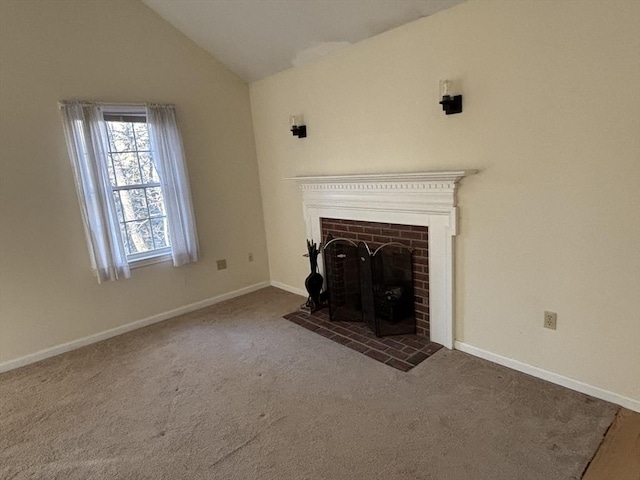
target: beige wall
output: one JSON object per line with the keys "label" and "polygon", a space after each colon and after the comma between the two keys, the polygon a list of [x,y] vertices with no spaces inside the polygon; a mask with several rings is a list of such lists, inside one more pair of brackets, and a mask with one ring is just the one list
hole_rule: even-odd
{"label": "beige wall", "polygon": [[[247,85],[142,4],[135,1],[22,1],[2,0],[0,7],[0,110],[1,130],[0,165],[0,363],[243,287],[268,280],[268,265]],[[74,185],[57,105],[58,100],[75,98],[101,101],[174,103],[183,135],[201,247],[201,262],[176,269],[169,263],[135,269],[130,280],[98,285],[91,273]],[[229,269],[217,272],[215,261],[226,257]],[[256,260],[249,264],[246,253],[253,252]]]}
{"label": "beige wall", "polygon": [[[461,226],[456,242],[456,339],[476,347],[554,372],[632,399],[640,400],[640,39],[640,3],[633,1],[521,1],[472,1],[376,37],[332,55],[315,64],[290,70],[251,85],[251,97],[272,279],[301,289],[307,272],[300,191],[284,178],[298,175],[422,171],[452,169],[480,169],[479,174],[464,180],[460,190]],[[444,78],[455,79],[464,94],[464,113],[445,117],[438,104],[438,80]],[[304,113],[310,136],[300,141],[288,132],[288,115]],[[558,312],[558,331],[542,329],[544,309]]]}

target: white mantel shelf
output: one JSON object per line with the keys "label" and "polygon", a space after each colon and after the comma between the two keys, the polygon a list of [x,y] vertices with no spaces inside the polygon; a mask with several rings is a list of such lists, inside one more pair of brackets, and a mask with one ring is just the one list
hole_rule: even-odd
{"label": "white mantel shelf", "polygon": [[458,232],[456,193],[459,181],[466,176],[477,173],[476,169],[451,171],[385,174],[365,174],[330,176],[305,176],[285,179],[297,182],[302,190],[304,215],[308,238],[321,245],[322,240],[321,219],[326,218],[425,226],[429,227],[429,299],[431,340],[451,349],[454,345],[454,276],[453,265],[454,247],[453,238]]}
{"label": "white mantel shelf", "polygon": [[287,178],[286,180],[292,180],[301,185],[325,185],[340,184],[338,185],[351,184],[357,185],[376,183],[405,184],[414,184],[419,188],[425,188],[425,185],[442,182],[449,183],[456,183],[464,177],[473,174],[477,173],[477,170],[460,170],[458,171],[422,172],[412,173],[382,174],[360,174],[329,176],[304,176]]}

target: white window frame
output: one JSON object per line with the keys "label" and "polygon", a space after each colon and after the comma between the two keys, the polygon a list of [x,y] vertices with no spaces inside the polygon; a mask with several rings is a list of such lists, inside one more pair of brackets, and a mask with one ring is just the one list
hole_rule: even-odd
{"label": "white window frame", "polygon": [[[133,269],[164,262],[168,262],[172,260],[171,245],[165,247],[145,252],[130,254],[127,252],[126,256],[129,267]],[[107,116],[139,116],[144,118],[147,124],[147,115],[145,106],[109,105],[102,105],[102,112],[106,127],[109,121]],[[124,188],[114,188],[110,185],[110,193],[112,196],[114,192],[131,188],[146,188],[150,186],[161,187],[161,184],[140,184],[138,185],[128,186]],[[123,234],[121,225],[119,223],[120,235]],[[116,153],[109,150],[109,153]]]}

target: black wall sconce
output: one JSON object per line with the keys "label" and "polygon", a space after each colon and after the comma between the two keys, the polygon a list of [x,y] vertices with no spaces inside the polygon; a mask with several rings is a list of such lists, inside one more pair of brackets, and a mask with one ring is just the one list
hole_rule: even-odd
{"label": "black wall sconce", "polygon": [[290,115],[290,121],[291,131],[293,135],[299,138],[307,138],[307,128],[303,120],[302,115]]}
{"label": "black wall sconce", "polygon": [[440,95],[442,99],[439,103],[442,107],[443,111],[448,115],[460,113],[462,112],[462,95],[458,95],[452,96],[451,93],[453,82],[449,80],[440,80]]}

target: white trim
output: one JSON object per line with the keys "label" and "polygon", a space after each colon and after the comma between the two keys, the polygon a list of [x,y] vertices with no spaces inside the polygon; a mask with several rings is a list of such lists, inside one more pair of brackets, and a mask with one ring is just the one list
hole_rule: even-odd
{"label": "white trim", "polygon": [[123,104],[101,103],[97,103],[101,108],[103,113],[111,114],[140,115],[145,116],[145,122],[146,124],[147,104]]}
{"label": "white trim", "polygon": [[230,299],[256,291],[269,286],[269,282],[265,281],[217,296],[154,315],[117,327],[49,348],[12,360],[0,363],[0,373],[15,369],[36,362],[107,339],[181,315],[187,313]]}
{"label": "white trim", "polygon": [[[425,226],[429,227],[429,308],[431,340],[451,349],[454,345],[454,273],[453,269],[454,249],[454,236],[458,234],[456,192],[460,180],[466,176],[477,173],[475,169],[454,171],[387,174],[369,174],[334,176],[297,177],[288,179],[296,182],[302,190],[303,208],[307,237],[318,244],[322,242],[321,218],[328,218]],[[318,261],[322,272],[322,257]]]}
{"label": "white trim", "polygon": [[[288,180],[293,180],[301,184],[313,184],[317,185],[338,184],[365,184],[374,182],[395,184],[407,182],[424,186],[418,188],[433,188],[429,185],[435,182],[442,183],[456,183],[464,177],[464,176],[477,173],[477,170],[461,170],[457,171],[422,172],[410,173],[374,174],[361,174],[326,176],[306,176],[285,178]],[[391,187],[389,188],[403,188],[405,187]],[[367,187],[354,187],[357,188],[369,188]]]}
{"label": "white trim", "polygon": [[143,258],[139,258],[134,260],[129,260],[129,267],[132,269],[139,268],[159,263],[169,262],[172,261],[172,257],[171,253],[165,253],[156,255]]}
{"label": "white trim", "polygon": [[590,385],[580,381],[551,372],[535,366],[493,353],[459,341],[455,341],[455,349],[492,362],[555,384],[613,403],[640,413],[640,400],[632,399],[604,389]]}
{"label": "white trim", "polygon": [[269,284],[274,287],[306,298],[309,294],[304,290],[299,288],[293,287],[283,283],[276,281],[271,280]]}

